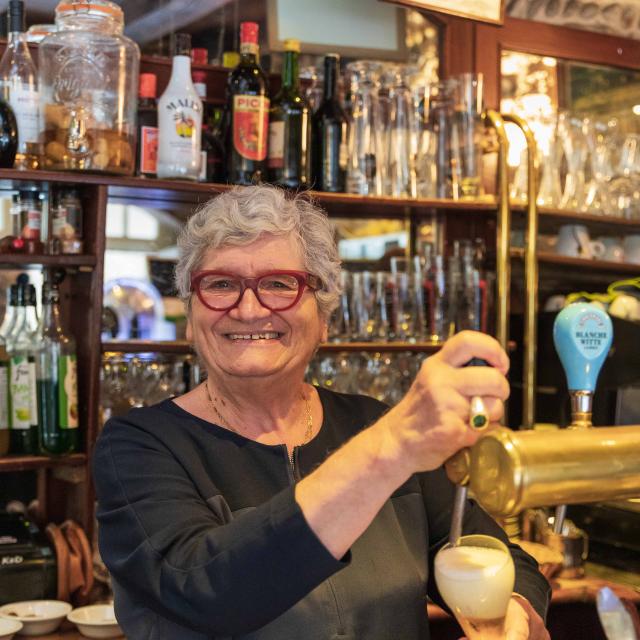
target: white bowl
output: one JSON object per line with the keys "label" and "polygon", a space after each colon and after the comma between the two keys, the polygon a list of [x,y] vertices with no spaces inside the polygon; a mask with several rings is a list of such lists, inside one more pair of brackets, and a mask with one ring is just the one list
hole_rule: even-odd
{"label": "white bowl", "polygon": [[17,620],[22,623],[21,635],[30,636],[46,635],[55,631],[72,608],[67,602],[52,600],[34,600],[6,604],[0,607],[0,616],[6,619]]}
{"label": "white bowl", "polygon": [[67,615],[67,619],[76,625],[82,635],[91,638],[114,638],[122,636],[123,634],[116,620],[113,605],[91,605],[75,609]]}
{"label": "white bowl", "polygon": [[4,618],[0,618],[0,640],[11,640],[14,636],[14,634],[22,629],[23,625],[19,620],[15,619]]}

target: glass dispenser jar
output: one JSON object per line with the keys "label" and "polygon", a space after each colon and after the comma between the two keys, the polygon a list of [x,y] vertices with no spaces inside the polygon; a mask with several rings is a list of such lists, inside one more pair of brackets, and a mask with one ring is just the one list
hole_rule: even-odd
{"label": "glass dispenser jar", "polygon": [[47,36],[39,46],[39,82],[41,97],[41,141],[44,147],[43,168],[51,170],[70,170],[132,175],[135,167],[135,145],[137,92],[140,54],[138,46],[123,34],[123,12],[118,5],[107,0],[94,0],[74,2],[62,0],[56,8],[56,24],[58,31]]}

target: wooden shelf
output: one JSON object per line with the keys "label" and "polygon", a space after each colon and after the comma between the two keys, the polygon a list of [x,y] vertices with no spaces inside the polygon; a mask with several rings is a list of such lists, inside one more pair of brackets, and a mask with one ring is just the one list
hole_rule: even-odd
{"label": "wooden shelf", "polygon": [[[356,352],[407,352],[434,353],[442,347],[441,343],[431,342],[412,343],[408,342],[349,342],[339,343],[325,343],[320,346],[319,351],[325,353]],[[194,353],[190,343],[186,340],[166,341],[134,340],[126,341],[106,341],[102,343],[102,353],[160,353],[187,354]]]}
{"label": "wooden shelf", "polygon": [[[0,188],[13,189],[20,182],[49,182],[58,183],[100,185],[106,186],[110,197],[117,198],[189,202],[202,202],[213,195],[230,189],[233,185],[119,176],[81,172],[34,171],[21,171],[13,169],[0,169]],[[351,217],[402,217],[413,212],[427,213],[443,211],[465,215],[492,214],[496,211],[496,199],[490,198],[480,201],[364,196],[353,194],[310,191],[308,193],[322,205],[330,208],[332,215],[337,216],[343,215]]]}
{"label": "wooden shelf", "polygon": [[18,266],[37,265],[49,266],[72,267],[95,267],[97,261],[95,256],[83,255],[40,255],[18,254],[4,254],[0,253],[0,265],[14,265]]}
{"label": "wooden shelf", "polygon": [[[538,252],[537,256],[539,263],[564,267],[576,267],[593,271],[604,271],[612,273],[635,275],[640,276],[640,264],[613,262],[580,258],[576,257],[570,257],[548,252]],[[512,258],[524,259],[524,250],[520,248],[515,248],[510,250]]]}
{"label": "wooden shelf", "polygon": [[[442,343],[438,342],[336,342],[320,344],[319,351],[323,353],[364,352],[377,353],[398,352],[435,353],[442,347]],[[194,353],[190,343],[186,340],[166,341],[136,340],[126,341],[106,341],[102,343],[102,353],[156,353],[187,354]],[[509,342],[509,351],[515,350],[515,343]]]}
{"label": "wooden shelf", "polygon": [[9,455],[4,457],[0,457],[0,472],[9,472],[33,470],[41,469],[59,466],[81,466],[87,463],[87,456],[83,452],[69,455],[56,457],[38,456]]}

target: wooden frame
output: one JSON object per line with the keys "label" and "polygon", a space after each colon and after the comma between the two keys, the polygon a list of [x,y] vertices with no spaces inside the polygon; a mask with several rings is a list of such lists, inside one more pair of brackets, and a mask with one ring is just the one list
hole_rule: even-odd
{"label": "wooden frame", "polygon": [[473,71],[484,73],[484,100],[486,107],[499,109],[500,100],[501,55],[503,50],[509,50],[608,66],[640,70],[640,41],[575,29],[507,17],[503,27],[481,24],[475,25],[475,46]]}
{"label": "wooden frame", "polygon": [[[501,25],[504,20],[505,4],[504,0],[466,0],[463,4],[459,0],[383,0],[408,7],[446,14],[486,23]],[[463,9],[459,8],[461,4],[465,5]]]}
{"label": "wooden frame", "polygon": [[[406,61],[406,28],[405,11],[398,7],[396,11],[397,49],[389,49],[354,46],[350,44],[323,43],[312,41],[305,41],[304,37],[300,38],[301,42],[301,52],[305,54],[325,55],[328,51],[338,53],[342,56],[356,58],[376,58],[387,60]],[[284,51],[284,40],[278,32],[278,0],[268,0],[267,4],[268,46],[271,51]],[[318,26],[317,33],[322,34],[323,30]]]}

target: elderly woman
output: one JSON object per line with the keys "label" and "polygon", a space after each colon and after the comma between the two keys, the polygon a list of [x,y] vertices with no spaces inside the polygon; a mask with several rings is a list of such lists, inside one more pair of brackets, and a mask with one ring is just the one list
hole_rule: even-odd
{"label": "elderly woman", "polygon": [[[176,272],[177,288],[187,307],[188,335],[207,373],[207,380],[186,394],[109,421],[98,442],[94,460],[101,553],[112,574],[117,617],[129,640],[188,640],[236,638],[256,640],[423,640],[429,638],[425,596],[441,601],[433,579],[432,557],[447,538],[454,490],[442,469],[444,460],[479,437],[468,425],[470,395],[484,397],[492,420],[499,420],[507,389],[508,358],[496,341],[485,335],[467,332],[453,338],[423,365],[406,397],[392,409],[368,397],[339,394],[304,383],[306,366],[327,334],[327,323],[338,296],[339,261],[327,216],[305,199],[268,186],[236,188],[213,199],[190,219],[179,241],[181,255]],[[543,623],[549,587],[531,558],[511,544],[517,582],[508,615],[509,638],[548,639]],[[477,504],[469,502],[463,530],[507,538]],[[492,369],[462,368],[473,356],[487,360]]]}

